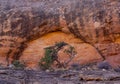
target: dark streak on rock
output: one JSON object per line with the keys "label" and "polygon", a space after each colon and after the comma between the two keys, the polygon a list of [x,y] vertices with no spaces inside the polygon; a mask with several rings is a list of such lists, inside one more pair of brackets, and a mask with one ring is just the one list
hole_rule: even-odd
{"label": "dark streak on rock", "polygon": [[9,59],[10,55],[12,52],[12,50],[10,48],[6,56],[7,67],[9,64]]}
{"label": "dark streak on rock", "polygon": [[17,52],[15,52],[13,58],[12,56],[13,60],[19,60],[19,59],[22,54],[22,53],[27,46],[23,41],[20,45],[21,46],[17,48]]}

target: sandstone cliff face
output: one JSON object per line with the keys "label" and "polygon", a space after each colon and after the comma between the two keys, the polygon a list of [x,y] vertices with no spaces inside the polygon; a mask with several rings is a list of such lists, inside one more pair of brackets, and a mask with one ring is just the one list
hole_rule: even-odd
{"label": "sandstone cliff face", "polygon": [[[17,59],[24,60],[28,60],[28,64],[30,63],[36,65],[36,61],[42,57],[44,53],[43,47],[44,49],[45,47],[53,44],[57,41],[64,41],[68,43],[69,43],[75,47],[78,53],[75,59],[81,59],[77,61],[79,61],[81,64],[83,60],[85,64],[94,61],[92,60],[97,61],[102,59],[107,60],[115,67],[118,67],[120,64],[119,60],[120,58],[120,1],[118,0],[72,0],[74,1],[68,0],[30,0],[0,0],[0,58],[0,62],[4,64],[8,64],[13,60]],[[45,35],[50,33],[53,32],[51,36],[51,34],[47,36]],[[64,55],[63,59],[64,59],[66,55]]]}

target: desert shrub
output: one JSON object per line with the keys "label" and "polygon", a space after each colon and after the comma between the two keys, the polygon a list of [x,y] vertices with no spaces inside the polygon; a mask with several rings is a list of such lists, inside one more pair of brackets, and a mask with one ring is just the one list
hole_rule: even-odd
{"label": "desert shrub", "polygon": [[54,61],[53,62],[52,55],[53,50],[48,48],[45,48],[45,56],[40,60],[39,64],[41,69],[49,69]]}
{"label": "desert shrub", "polygon": [[65,52],[69,54],[70,58],[67,62],[63,63],[61,63],[58,59],[58,53],[62,48],[63,46],[68,45],[67,43],[63,42],[59,42],[55,44],[55,45],[47,47],[46,49],[45,47],[45,56],[41,59],[40,60],[39,65],[41,69],[45,70],[46,69],[50,69],[52,64],[56,61],[58,66],[60,67],[64,67],[65,68],[68,63],[72,60],[74,55],[75,55],[75,51],[74,47],[70,46],[68,50],[65,50]]}
{"label": "desert shrub", "polygon": [[68,67],[67,66],[72,60],[75,56],[77,52],[76,52],[74,47],[70,45],[68,46],[70,47],[63,52],[66,53],[69,55],[69,59],[64,63],[64,67]]}
{"label": "desert shrub", "polygon": [[54,45],[59,48],[60,48],[66,45],[69,45],[67,43],[63,42],[59,42]]}
{"label": "desert shrub", "polygon": [[23,62],[18,61],[20,60],[14,60],[13,63],[12,63],[15,69],[24,69],[25,67],[25,63]]}

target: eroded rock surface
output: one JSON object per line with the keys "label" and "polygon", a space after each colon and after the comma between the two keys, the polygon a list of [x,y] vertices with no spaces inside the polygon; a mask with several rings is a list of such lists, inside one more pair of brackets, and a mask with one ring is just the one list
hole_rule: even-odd
{"label": "eroded rock surface", "polygon": [[[29,59],[33,58],[34,61],[38,55],[37,59],[42,57],[41,56],[39,52],[35,55],[36,52],[33,53],[34,48],[39,48],[34,46],[38,45],[43,42],[39,40],[43,37],[42,36],[51,32],[55,32],[59,31],[64,33],[67,34],[72,34],[76,37],[73,37],[79,39],[83,42],[74,43],[74,40],[73,42],[75,46],[78,45],[78,49],[77,47],[76,50],[81,50],[82,48],[82,51],[80,51],[83,56],[79,56],[78,59],[82,60],[85,59],[84,62],[92,62],[91,59],[89,58],[93,58],[92,60],[95,60],[99,58],[101,59],[108,60],[114,67],[118,67],[120,64],[119,60],[120,58],[120,1],[118,0],[65,0],[14,0],[0,0],[0,57],[0,61],[2,64],[9,65],[11,61],[22,58],[22,55],[24,59],[25,57],[26,51],[28,51],[34,54],[27,54],[28,61]],[[54,42],[56,41],[55,39],[51,38],[48,43],[43,46],[40,47],[40,50],[43,51],[41,48],[43,48],[47,46],[52,45],[51,40]],[[84,54],[84,53],[88,53],[89,50],[95,51],[89,56]],[[38,39],[37,41],[39,41],[38,44],[32,45],[32,42],[36,39]],[[83,48],[82,47],[83,44],[87,44],[83,46],[84,47],[89,45],[89,46],[88,50]],[[72,39],[67,42],[70,43]],[[48,41],[47,38],[44,40]],[[66,38],[64,39],[67,39],[67,35]],[[65,40],[63,39],[64,40],[59,40],[61,41]],[[31,49],[31,51],[28,50]]]}
{"label": "eroded rock surface", "polygon": [[78,70],[72,69],[68,70],[64,70],[60,69],[62,70],[51,71],[53,72],[49,71],[50,72],[46,71],[42,71],[26,70],[19,70],[3,68],[1,69],[0,67],[0,83],[3,84],[119,84],[120,82],[120,73],[116,72],[113,70],[112,69],[106,70],[99,69],[95,68],[95,65],[93,68],[93,64],[92,66],[86,66],[82,67]]}

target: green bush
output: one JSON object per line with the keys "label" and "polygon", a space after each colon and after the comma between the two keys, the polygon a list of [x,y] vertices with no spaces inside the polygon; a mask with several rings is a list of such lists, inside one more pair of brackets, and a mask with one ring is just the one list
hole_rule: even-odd
{"label": "green bush", "polygon": [[48,48],[45,48],[45,56],[41,59],[39,63],[40,67],[40,68],[44,70],[45,69],[49,69],[50,68],[52,63],[53,63],[53,60],[51,55],[52,55],[53,50]]}
{"label": "green bush", "polygon": [[65,53],[69,54],[70,58],[67,62],[63,63],[61,63],[58,59],[58,53],[62,48],[63,46],[68,45],[67,43],[63,42],[59,42],[55,44],[55,45],[47,47],[46,49],[45,47],[45,56],[40,60],[39,64],[40,68],[44,70],[52,68],[51,67],[51,66],[54,62],[55,61],[58,63],[56,65],[59,67],[63,67],[64,69],[67,65],[73,58],[76,53],[74,47],[70,46],[68,50],[65,50]]}

